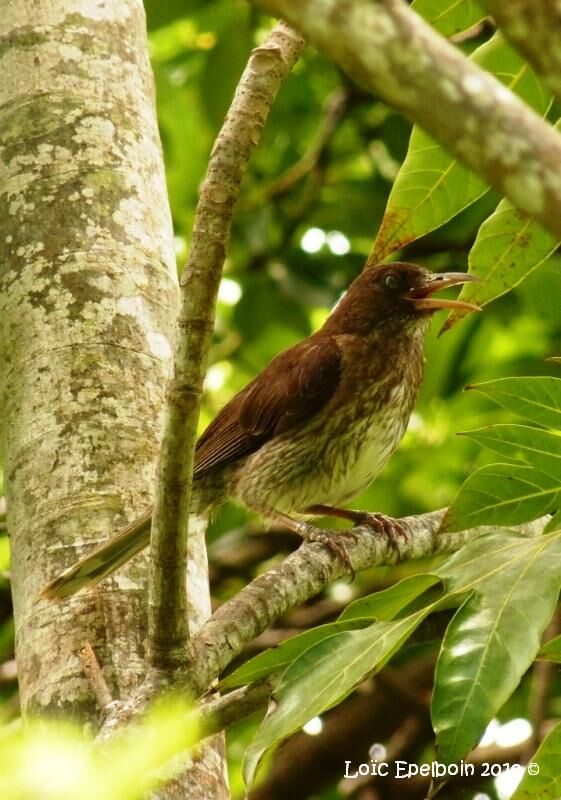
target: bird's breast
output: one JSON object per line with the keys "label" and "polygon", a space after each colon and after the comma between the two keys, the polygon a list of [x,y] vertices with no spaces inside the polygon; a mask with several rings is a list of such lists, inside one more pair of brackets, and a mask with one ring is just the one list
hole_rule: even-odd
{"label": "bird's breast", "polygon": [[342,407],[320,416],[312,427],[307,427],[297,433],[276,438],[265,445],[245,463],[238,475],[236,494],[246,505],[267,515],[266,510],[270,509],[294,515],[304,513],[308,506],[320,504],[336,505],[346,502],[367,486],[378,474],[398,445],[406,428],[414,398],[411,387],[400,383],[382,392],[374,392]]}
{"label": "bird's breast", "polygon": [[406,429],[414,398],[405,384],[399,383],[388,391],[382,403],[374,394],[370,402],[363,402],[355,408],[349,408],[349,421],[345,432],[334,431],[327,449],[325,462],[332,465],[332,481],[330,503],[344,503],[368,486],[381,470],[397,447]]}
{"label": "bird's breast", "polygon": [[295,515],[302,513],[311,505],[335,505],[347,502],[375,478],[396,448],[404,434],[422,377],[422,338],[419,343],[412,341],[407,351],[382,361],[378,355],[370,360],[369,350],[353,353],[347,348],[351,368],[342,371],[345,377],[333,399],[313,420],[300,428],[274,438],[247,459],[237,474],[233,493],[247,505],[267,516],[267,509]]}

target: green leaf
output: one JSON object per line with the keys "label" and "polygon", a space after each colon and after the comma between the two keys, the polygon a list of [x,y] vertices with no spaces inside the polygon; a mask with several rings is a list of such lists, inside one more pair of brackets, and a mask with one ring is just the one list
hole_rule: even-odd
{"label": "green leaf", "polygon": [[419,574],[407,577],[389,588],[359,599],[349,605],[339,617],[339,621],[344,621],[369,617],[381,620],[390,620],[407,606],[430,588],[440,582],[440,578],[433,574]]}
{"label": "green leaf", "polygon": [[561,795],[561,774],[559,768],[561,761],[561,724],[557,724],[545,738],[536,753],[531,763],[537,765],[538,769],[533,768],[525,770],[524,777],[509,800],[557,800]]}
{"label": "green leaf", "polygon": [[486,17],[485,11],[473,0],[433,0],[414,0],[411,6],[412,10],[416,11],[440,33],[444,36],[450,36],[470,28]]}
{"label": "green leaf", "polygon": [[244,685],[262,679],[272,673],[284,669],[307,649],[329,637],[344,631],[362,628],[372,623],[370,619],[360,619],[356,617],[344,622],[336,622],[318,626],[288,639],[275,647],[266,650],[248,661],[221,681],[221,687],[231,687]]}
{"label": "green leaf", "polygon": [[[512,693],[538,652],[542,633],[554,612],[561,582],[561,531],[550,535],[529,539],[501,534],[490,536],[468,547],[440,568],[439,573],[450,581],[451,588],[459,591],[472,583],[474,591],[457,612],[446,631],[437,665],[432,706],[432,716],[440,758],[447,763],[452,763],[464,757],[478,742],[487,725]],[[489,558],[495,568],[484,567],[482,575],[479,549]],[[495,558],[503,550],[503,559],[499,569]],[[474,571],[474,561],[479,569],[479,579]],[[466,578],[466,570],[475,581]]]}
{"label": "green leaf", "polygon": [[[465,284],[460,294],[460,299],[483,306],[510,291],[546,260],[558,247],[559,241],[531,218],[513,206],[509,200],[503,198],[497,208],[479,228],[478,235],[469,255],[469,273],[474,274],[481,278],[481,282]],[[462,310],[455,310],[449,316],[444,326],[444,330],[449,329],[467,314]]]}
{"label": "green leaf", "polygon": [[447,512],[442,528],[448,531],[462,531],[481,525],[516,525],[536,519],[555,510],[561,501],[561,481],[556,477],[534,467],[509,464],[493,464],[481,468],[467,478]]}
{"label": "green leaf", "polygon": [[534,539],[512,532],[501,532],[475,538],[441,564],[438,570],[441,579],[445,581],[446,589],[449,594],[466,595],[474,590],[479,591],[480,586],[493,579],[506,566],[517,563],[519,559],[524,557],[527,548],[533,549],[536,541],[542,541],[538,537]]}
{"label": "green leaf", "polygon": [[413,601],[440,581],[439,576],[428,574],[420,574],[407,577],[393,586],[358,600],[348,606],[336,622],[322,625],[286,640],[277,646],[255,656],[221,681],[221,686],[228,687],[244,685],[261,679],[274,672],[284,669],[310,647],[335,634],[350,630],[361,629],[372,623],[373,619],[390,620]]}
{"label": "green leaf", "polygon": [[266,751],[303,726],[312,718],[338,703],[354,689],[373,669],[381,667],[412,633],[433,607],[429,606],[401,620],[392,622],[377,622],[363,630],[341,633],[326,639],[305,651],[287,670],[273,696],[277,703],[265,718],[246,754],[244,765],[244,778],[247,785],[251,783],[261,759]]}
{"label": "green leaf", "polygon": [[462,434],[506,458],[525,461],[529,464],[561,476],[561,436],[556,433],[538,428],[515,424],[500,424],[466,432]]}
{"label": "green leaf", "polygon": [[[374,263],[384,260],[396,250],[445,223],[487,191],[487,184],[465,168],[422,130],[415,126],[412,132],[408,152],[391,191],[386,210],[369,262]],[[550,98],[526,63],[504,40],[498,32],[491,40],[476,50],[470,58],[482,68],[492,73],[542,115],[546,112],[550,102]]]}
{"label": "green leaf", "polygon": [[505,409],[533,423],[555,429],[561,430],[561,379],[547,376],[534,376],[530,377],[517,377],[505,378],[474,385],[469,388],[483,393]]}
{"label": "green leaf", "polygon": [[540,659],[552,661],[557,663],[561,663],[561,636],[557,636],[550,640],[542,646],[538,655]]}
{"label": "green leaf", "polygon": [[469,284],[469,291],[462,290],[462,298],[483,305],[504,294],[519,284],[530,272],[541,264],[557,248],[559,241],[544,229],[530,217],[517,209],[508,199],[502,199],[497,208],[481,226],[474,244],[469,255],[469,271],[481,278],[483,282]]}

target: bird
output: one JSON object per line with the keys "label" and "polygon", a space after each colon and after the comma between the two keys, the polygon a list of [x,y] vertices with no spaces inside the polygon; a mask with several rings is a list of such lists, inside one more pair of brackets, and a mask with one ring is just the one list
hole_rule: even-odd
{"label": "bird", "polygon": [[[273,358],[271,362],[224,406],[199,438],[196,446],[190,512],[206,515],[230,498],[259,513],[266,521],[283,525],[308,541],[319,541],[332,549],[352,572],[352,565],[337,532],[324,531],[309,522],[320,515],[338,517],[370,526],[391,538],[400,532],[397,522],[382,514],[354,511],[343,506],[373,481],[398,446],[407,426],[423,376],[425,335],[434,312],[443,309],[481,310],[471,303],[433,296],[437,290],[478,279],[474,275],[460,272],[435,273],[410,262],[389,262],[365,267],[332,310],[321,329]],[[148,508],[125,528],[49,582],[40,593],[44,598],[60,600],[102,580],[149,544],[152,508]]]}

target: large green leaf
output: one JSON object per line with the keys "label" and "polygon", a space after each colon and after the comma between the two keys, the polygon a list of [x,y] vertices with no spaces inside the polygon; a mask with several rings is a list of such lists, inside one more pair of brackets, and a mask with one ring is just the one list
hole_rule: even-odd
{"label": "large green leaf", "polygon": [[471,288],[462,291],[462,298],[483,306],[516,286],[534,269],[542,263],[558,247],[559,241],[545,230],[533,219],[519,210],[508,199],[502,199],[497,208],[481,226],[474,244],[469,255],[469,271],[482,279],[480,283],[465,284]]}
{"label": "large green leaf", "polygon": [[290,638],[275,647],[268,649],[249,660],[221,681],[221,687],[233,687],[243,685],[263,679],[272,673],[282,670],[309,648],[325,639],[341,632],[365,627],[371,623],[372,619],[360,619],[356,617],[344,622],[336,622],[318,626]]}
{"label": "large green leaf", "polygon": [[[440,758],[448,764],[461,759],[476,745],[489,722],[512,693],[539,651],[541,636],[555,609],[561,581],[561,532],[532,539],[499,534],[486,537],[468,546],[438,569],[442,577],[449,582],[450,591],[459,592],[473,585],[474,591],[457,612],[446,631],[437,665],[432,707],[432,716]],[[497,554],[503,555],[498,563]]]}
{"label": "large green leaf", "polygon": [[504,457],[515,460],[522,460],[532,465],[559,476],[561,481],[561,435],[544,429],[516,424],[499,424],[467,432],[463,434]]}
{"label": "large green leaf", "polygon": [[266,716],[247,752],[244,764],[244,777],[247,784],[251,783],[264,752],[307,723],[312,718],[340,702],[348,694],[374,669],[381,667],[412,633],[433,607],[429,606],[401,620],[389,622],[377,622],[363,630],[341,633],[326,639],[305,651],[286,671],[273,695],[276,705]]}
{"label": "large green leaf", "polygon": [[[561,578],[561,571],[557,567],[561,553],[561,532],[552,535],[531,539],[504,533],[484,537],[469,544],[440,566],[437,572],[446,585],[447,596],[399,620],[378,622],[366,628],[335,634],[306,649],[286,670],[273,697],[276,703],[265,719],[246,757],[245,770],[246,781],[251,782],[263,753],[301,727],[310,719],[338,703],[375,669],[380,669],[406,640],[428,614],[450,604],[451,599],[470,596],[455,618],[469,645],[465,651],[455,637],[459,635],[453,626],[451,630],[452,651],[446,653],[441,667],[444,682],[454,683],[452,654],[457,659],[459,688],[455,703],[449,704],[445,694],[443,703],[434,709],[442,734],[443,758],[452,758],[448,741],[455,717],[466,728],[453,739],[453,748],[468,750],[481,734],[490,713],[494,714],[500,702],[482,703],[478,694],[473,705],[465,702],[470,686],[463,673],[475,672],[480,692],[484,693],[490,682],[495,681],[499,697],[506,699],[539,649],[540,633],[552,614]],[[398,598],[420,596],[422,582],[405,581],[399,592],[394,589],[395,610]],[[516,640],[517,648],[515,654],[500,648],[501,636]],[[493,670],[487,672],[487,660],[495,658],[496,646],[499,650],[500,667],[493,661]],[[391,613],[392,603],[387,595],[377,608]],[[526,622],[521,624],[518,616],[527,605]],[[426,576],[425,590],[434,584],[434,576]],[[539,603],[535,587],[537,574],[540,582]],[[477,667],[481,655],[485,669]],[[532,603],[526,600],[533,587]]]}
{"label": "large green leaf", "polygon": [[379,620],[391,620],[401,611],[413,601],[440,582],[440,578],[433,574],[425,573],[406,577],[389,588],[359,599],[350,604],[342,613],[339,618],[340,621],[357,619],[372,618]]}
{"label": "large green leaf", "polygon": [[[460,295],[460,299],[482,306],[505,294],[516,286],[547,259],[559,245],[559,241],[530,217],[519,210],[508,199],[503,199],[495,210],[481,226],[468,258],[469,272],[478,276],[482,281],[463,285]],[[466,312],[456,309],[449,316],[444,326],[445,331],[465,316]],[[555,128],[561,128],[559,121]]]}
{"label": "large green leaf", "polygon": [[527,768],[521,782],[509,800],[558,800],[561,796],[561,772],[559,768],[561,761],[561,724],[557,724],[549,733],[543,741],[532,760],[532,766]]}
{"label": "large green leaf", "polygon": [[390,620],[412,602],[440,581],[439,576],[428,574],[421,574],[408,577],[387,589],[359,599],[347,607],[336,622],[318,626],[288,639],[275,647],[271,648],[249,660],[221,681],[222,687],[234,687],[260,680],[272,673],[282,670],[308,649],[327,638],[342,632],[366,627],[374,620]]}
{"label": "large green leaf", "polygon": [[447,512],[442,528],[448,531],[460,531],[483,525],[515,525],[530,521],[554,511],[561,501],[561,482],[558,477],[531,466],[521,466],[510,464],[494,464],[480,468],[467,478]]}
{"label": "large green leaf", "polygon": [[469,388],[483,393],[505,409],[536,424],[555,429],[561,430],[561,379],[548,376],[534,376],[530,377],[517,377],[505,378],[474,385]]}
{"label": "large green leaf", "polygon": [[411,8],[423,17],[440,33],[445,36],[450,36],[470,28],[486,17],[486,13],[479,4],[472,0],[414,0]]}
{"label": "large green leaf", "polygon": [[[422,130],[415,126],[412,132],[408,152],[393,186],[379,232],[369,259],[371,263],[382,261],[396,250],[443,224],[481,196],[488,188],[485,182],[465,168]],[[499,32],[488,42],[476,50],[471,57],[479,66],[493,74],[541,114],[545,114],[550,102],[550,98],[526,63],[504,40]]]}

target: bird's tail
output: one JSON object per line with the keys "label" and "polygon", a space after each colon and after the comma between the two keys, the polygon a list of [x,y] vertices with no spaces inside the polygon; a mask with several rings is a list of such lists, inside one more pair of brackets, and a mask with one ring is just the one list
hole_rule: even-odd
{"label": "bird's tail", "polygon": [[81,559],[47,584],[40,592],[41,597],[51,600],[59,600],[74,594],[83,588],[93,586],[114,571],[149,544],[152,513],[152,508],[150,508],[131,523],[110,540],[94,549],[91,553]]}

